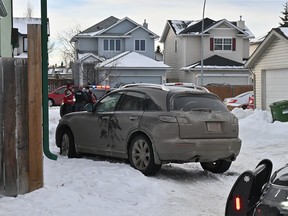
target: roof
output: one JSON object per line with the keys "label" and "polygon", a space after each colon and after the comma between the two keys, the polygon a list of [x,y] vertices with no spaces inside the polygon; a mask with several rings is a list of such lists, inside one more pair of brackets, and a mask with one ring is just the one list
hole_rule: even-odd
{"label": "roof", "polygon": [[255,64],[264,53],[267,49],[275,40],[276,39],[281,39],[287,42],[287,47],[288,45],[288,27],[280,27],[276,28],[273,28],[264,39],[253,53],[245,64],[245,67],[248,68],[253,68]]}
{"label": "roof", "polygon": [[0,17],[5,17],[9,14],[8,13],[2,0],[0,0]]}
{"label": "roof", "polygon": [[[27,35],[27,25],[30,24],[41,24],[41,18],[37,18],[21,17],[15,17],[17,18],[13,18],[13,28],[17,28],[18,29],[18,33],[22,35]],[[48,35],[49,33],[49,22],[47,23],[48,27],[47,25]]]}
{"label": "roof", "polygon": [[[117,36],[118,37],[129,37],[130,34],[134,31],[140,28],[146,31],[150,34],[152,38],[158,38],[159,36],[143,26],[139,24],[127,17],[122,18],[124,19],[119,20],[119,19],[112,16],[111,16],[98,23],[79,33],[72,38],[72,41],[74,41],[78,38],[97,37]],[[125,29],[120,29],[124,32],[114,33],[109,33],[108,30],[109,30],[124,22],[125,21],[127,21],[133,24],[133,27],[129,29],[123,30]]]}
{"label": "roof", "polygon": [[84,34],[87,33],[97,32],[99,31],[107,28],[112,25],[116,23],[119,19],[113,16],[111,16],[94,25],[88,28],[79,34],[84,33]]}
{"label": "roof", "polygon": [[[214,55],[210,57],[203,60],[203,68],[208,69],[242,69],[244,68],[244,64],[228,59],[217,55]],[[200,69],[201,67],[201,63],[200,61],[187,66],[186,66],[180,69],[183,70]]]}
{"label": "roof", "polygon": [[157,61],[153,59],[132,51],[127,51],[116,56],[103,62],[98,65],[101,68],[112,68],[114,67],[118,69],[129,68],[147,68],[152,69],[150,68],[157,69],[170,69],[171,67],[161,62]]}
{"label": "roof", "polygon": [[[202,33],[202,19],[200,20],[167,20],[164,30],[160,38],[160,42],[164,42],[168,33],[170,27],[173,31],[175,35],[181,35],[200,36]],[[254,36],[250,30],[245,25],[245,29],[241,29],[237,26],[237,22],[235,21],[229,21],[225,19],[223,19],[216,21],[209,18],[205,18],[204,21],[204,25],[203,34],[209,34],[209,31],[224,23],[225,24],[237,30],[239,35],[243,35],[245,37],[250,38],[254,38]]]}
{"label": "roof", "polygon": [[95,60],[101,62],[102,62],[106,59],[99,57],[100,56],[93,54],[95,53],[86,53],[80,54],[79,52],[78,57],[78,61],[81,62],[95,62]]}

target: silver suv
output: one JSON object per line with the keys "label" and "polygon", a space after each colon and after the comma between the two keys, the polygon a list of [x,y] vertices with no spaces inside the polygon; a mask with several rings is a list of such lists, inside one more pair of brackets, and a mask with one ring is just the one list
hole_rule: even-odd
{"label": "silver suv", "polygon": [[238,138],[238,120],[225,106],[217,96],[209,92],[193,89],[172,86],[150,85],[133,87],[117,89],[106,95],[94,105],[88,106],[86,111],[67,114],[60,121],[56,130],[56,144],[60,149],[60,153],[69,157],[75,157],[85,153],[129,159],[130,165],[146,175],[152,175],[157,173],[163,163],[169,163],[200,162],[203,169],[216,173],[222,173],[227,171],[239,153],[242,141]]}

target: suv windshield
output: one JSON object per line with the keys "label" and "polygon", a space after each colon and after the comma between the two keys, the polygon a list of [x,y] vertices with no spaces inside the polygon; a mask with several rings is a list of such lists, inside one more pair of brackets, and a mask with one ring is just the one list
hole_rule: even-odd
{"label": "suv windshield", "polygon": [[222,102],[214,96],[212,95],[201,95],[187,94],[184,94],[180,95],[175,95],[175,96],[171,98],[170,107],[172,111],[205,111],[205,110],[210,111],[228,111],[228,110]]}

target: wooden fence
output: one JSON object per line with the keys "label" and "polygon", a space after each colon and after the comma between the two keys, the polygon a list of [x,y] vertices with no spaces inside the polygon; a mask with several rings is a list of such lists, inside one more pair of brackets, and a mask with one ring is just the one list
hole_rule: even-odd
{"label": "wooden fence", "polygon": [[252,91],[253,89],[253,85],[208,85],[206,86],[205,86],[208,90],[215,94],[219,96],[222,101],[226,98],[231,97],[233,97],[247,91]]}
{"label": "wooden fence", "polygon": [[15,196],[19,194],[23,194],[39,188],[43,186],[43,161],[42,138],[42,95],[41,50],[39,50],[41,39],[40,35],[41,29],[41,25],[28,28],[28,36],[32,30],[34,36],[32,41],[32,37],[28,37],[29,47],[29,56],[33,61],[25,59],[5,58],[0,58],[0,194],[7,196]]}

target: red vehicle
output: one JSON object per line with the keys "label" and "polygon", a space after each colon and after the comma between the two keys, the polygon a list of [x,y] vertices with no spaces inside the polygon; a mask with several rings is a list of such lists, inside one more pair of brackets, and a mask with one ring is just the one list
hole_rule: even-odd
{"label": "red vehicle", "polygon": [[249,109],[255,109],[254,100],[254,96],[250,96],[249,99],[247,107]]}
{"label": "red vehicle", "polygon": [[[48,103],[50,107],[53,106],[60,106],[64,97],[64,92],[66,88],[66,84],[65,86],[62,86],[58,88],[52,92],[48,94],[48,101],[49,101]],[[79,86],[73,86],[74,91],[77,91],[79,88]]]}
{"label": "red vehicle", "polygon": [[[66,86],[61,86],[54,91],[48,94],[49,107],[50,106],[60,106],[64,97],[64,92],[66,88]],[[109,86],[102,86],[99,85],[95,86],[90,86],[90,89],[97,98],[98,99],[99,99],[104,95],[114,89],[109,88],[111,87]],[[81,87],[77,86],[74,86],[73,84],[73,88],[75,92],[76,91]]]}

